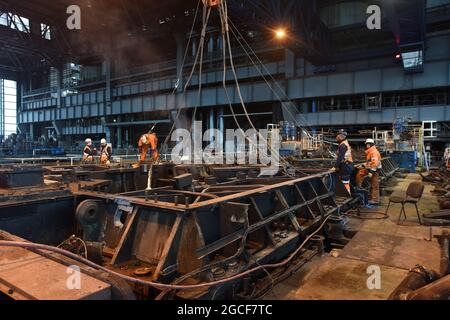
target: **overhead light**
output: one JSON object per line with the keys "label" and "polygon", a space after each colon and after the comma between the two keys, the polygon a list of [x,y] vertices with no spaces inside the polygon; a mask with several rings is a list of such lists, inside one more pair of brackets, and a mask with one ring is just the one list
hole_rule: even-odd
{"label": "overhead light", "polygon": [[286,30],[282,28],[278,28],[280,29],[275,30],[275,37],[280,40],[284,39],[285,38],[287,34],[286,35]]}

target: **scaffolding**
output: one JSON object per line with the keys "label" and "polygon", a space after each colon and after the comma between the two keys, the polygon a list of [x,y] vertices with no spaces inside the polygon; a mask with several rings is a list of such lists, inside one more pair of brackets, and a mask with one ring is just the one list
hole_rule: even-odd
{"label": "scaffolding", "polygon": [[323,145],[323,134],[310,134],[312,135],[303,136],[302,139],[302,150],[313,151],[315,151],[321,149]]}
{"label": "scaffolding", "polygon": [[2,142],[5,138],[4,133],[4,107],[5,103],[4,86],[4,80],[2,79],[0,79],[0,139]]}

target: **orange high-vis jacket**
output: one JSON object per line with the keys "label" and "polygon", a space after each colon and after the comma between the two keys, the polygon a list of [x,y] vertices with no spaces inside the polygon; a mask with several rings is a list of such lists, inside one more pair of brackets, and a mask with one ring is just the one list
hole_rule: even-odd
{"label": "orange high-vis jacket", "polygon": [[149,133],[150,134],[145,134],[142,136],[141,137],[138,144],[140,148],[144,146],[144,145],[148,145],[152,151],[157,149],[158,139],[156,135],[152,133],[151,134]]}
{"label": "orange high-vis jacket", "polygon": [[366,150],[366,167],[374,170],[381,169],[381,155],[375,146],[372,146],[372,147]]}
{"label": "orange high-vis jacket", "polygon": [[147,133],[149,134],[145,134],[140,138],[138,143],[140,155],[140,161],[144,162],[146,159],[147,153],[149,148],[152,152],[152,158],[155,162],[159,158],[159,154],[157,149],[158,141],[156,134],[152,133]]}

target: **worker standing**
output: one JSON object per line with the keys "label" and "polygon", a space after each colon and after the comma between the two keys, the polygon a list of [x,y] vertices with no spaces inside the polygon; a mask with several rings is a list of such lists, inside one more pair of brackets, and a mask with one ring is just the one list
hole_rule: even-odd
{"label": "worker standing", "polygon": [[101,139],[101,143],[100,162],[102,164],[110,164],[111,162],[112,154],[112,150],[111,146],[107,143],[106,139]]}
{"label": "worker standing", "polygon": [[155,132],[154,134],[153,130],[150,130],[147,134],[142,135],[138,142],[140,157],[140,163],[141,163],[145,162],[147,155],[148,151],[151,150],[152,155],[152,159],[155,163],[158,160],[159,156],[158,149],[157,151],[158,139]]}
{"label": "worker standing", "polygon": [[351,194],[351,189],[350,182],[352,174],[354,170],[353,158],[352,154],[352,150],[349,143],[347,139],[347,133],[343,131],[340,131],[337,136],[336,139],[339,144],[338,151],[338,155],[336,163],[334,169],[337,172],[340,179],[344,185],[347,191]]}
{"label": "worker standing", "polygon": [[444,158],[444,165],[448,171],[449,169],[450,171],[450,147],[445,149]]}
{"label": "worker standing", "polygon": [[372,139],[367,139],[365,143],[366,147],[366,162],[359,171],[356,178],[356,182],[358,187],[362,187],[362,183],[367,175],[370,179],[371,189],[371,198],[368,204],[374,206],[379,206],[379,176],[380,176],[379,172],[382,167],[381,160],[381,155],[375,145],[375,141]]}
{"label": "worker standing", "polygon": [[88,163],[93,163],[94,161],[94,155],[95,155],[97,151],[96,149],[92,147],[93,141],[89,138],[85,140],[85,146],[83,152],[83,162]]}

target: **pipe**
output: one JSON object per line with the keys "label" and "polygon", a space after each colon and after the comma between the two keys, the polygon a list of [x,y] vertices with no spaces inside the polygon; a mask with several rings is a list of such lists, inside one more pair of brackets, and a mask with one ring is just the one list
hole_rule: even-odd
{"label": "pipe", "polygon": [[450,275],[448,275],[423,287],[407,294],[406,299],[409,300],[448,300],[450,297]]}
{"label": "pipe", "polygon": [[227,283],[241,278],[254,272],[270,268],[278,268],[290,263],[309,241],[315,235],[324,227],[330,217],[329,215],[322,223],[317,230],[307,237],[299,247],[288,257],[282,261],[274,264],[260,265],[256,267],[235,275],[231,277],[211,282],[193,285],[173,285],[154,282],[142,280],[121,274],[94,263],[73,253],[54,247],[46,245],[32,243],[0,240],[0,247],[11,247],[27,249],[35,249],[49,251],[61,254],[95,269],[101,270],[121,278],[132,283],[153,287],[159,289],[182,290],[191,290],[207,288]]}
{"label": "pipe", "polygon": [[410,270],[410,273],[406,277],[399,285],[391,294],[388,298],[388,300],[406,300],[408,294],[430,283],[439,277],[434,271],[430,271],[426,270],[423,266],[418,266]]}
{"label": "pipe", "polygon": [[446,237],[442,237],[441,240],[441,252],[440,271],[441,275],[444,276],[448,275],[450,272],[449,250],[449,238],[448,236]]}

